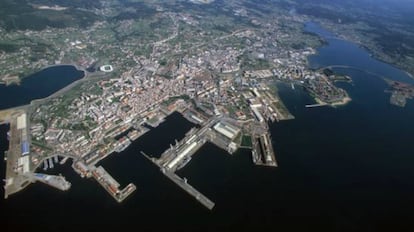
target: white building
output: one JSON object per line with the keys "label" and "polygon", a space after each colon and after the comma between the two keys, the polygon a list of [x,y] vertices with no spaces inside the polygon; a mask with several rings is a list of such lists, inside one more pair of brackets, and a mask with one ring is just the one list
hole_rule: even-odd
{"label": "white building", "polygon": [[112,72],[113,71],[113,67],[110,65],[104,65],[100,67],[100,71],[105,72]]}
{"label": "white building", "polygon": [[240,129],[236,128],[233,126],[226,123],[220,122],[214,126],[214,129],[221,134],[227,137],[232,140],[237,136],[240,131]]}

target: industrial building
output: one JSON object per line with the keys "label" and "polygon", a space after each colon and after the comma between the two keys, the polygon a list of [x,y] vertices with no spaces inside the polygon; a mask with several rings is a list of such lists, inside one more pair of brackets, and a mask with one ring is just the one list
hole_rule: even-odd
{"label": "industrial building", "polygon": [[24,156],[30,153],[30,145],[28,141],[27,128],[27,114],[25,113],[17,117],[17,128],[19,135],[20,133],[21,149],[21,155]]}
{"label": "industrial building", "polygon": [[25,157],[20,157],[18,160],[18,164],[17,166],[20,172],[21,171],[23,173],[27,173],[31,170],[29,170],[30,159],[29,161],[29,156],[23,156]]}
{"label": "industrial building", "polygon": [[252,110],[256,118],[260,123],[264,122],[264,119],[262,115],[256,107],[251,107]]}
{"label": "industrial building", "polygon": [[214,127],[215,130],[221,134],[232,140],[239,134],[240,130],[240,129],[233,126],[227,123],[223,122],[218,122]]}
{"label": "industrial building", "polygon": [[26,141],[22,141],[21,148],[21,152],[23,156],[29,154],[30,152],[30,147],[28,142]]}
{"label": "industrial building", "polygon": [[17,128],[18,130],[22,130],[26,129],[27,125],[27,116],[25,112],[24,114],[23,114],[18,117],[17,118]]}

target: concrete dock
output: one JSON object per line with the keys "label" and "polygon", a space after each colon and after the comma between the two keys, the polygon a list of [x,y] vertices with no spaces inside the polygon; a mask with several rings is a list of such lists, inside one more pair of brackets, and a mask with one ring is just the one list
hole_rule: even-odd
{"label": "concrete dock", "polygon": [[210,210],[214,209],[215,203],[213,202],[197,190],[190,185],[186,180],[181,178],[173,172],[167,171],[164,169],[162,169],[163,174],[184,190],[189,194],[191,195],[203,205]]}
{"label": "concrete dock", "polygon": [[64,157],[60,162],[59,161],[60,165],[62,165],[66,163],[66,162],[69,158],[70,157]]}
{"label": "concrete dock", "polygon": [[[142,155],[158,166],[163,174],[196,199],[203,205],[210,210],[213,210],[215,204],[209,199],[190,185],[185,178],[183,179],[176,175],[175,172],[186,165],[190,161],[192,157],[206,142],[210,142],[232,154],[237,149],[237,145],[231,141],[241,131],[236,127],[230,125],[228,118],[225,122],[222,117],[215,117],[206,121],[198,117],[194,119],[198,119],[203,126],[200,128],[192,128],[181,141],[178,141],[163,153],[159,159],[152,158],[141,151]],[[216,129],[219,125],[225,128]],[[212,129],[213,125],[215,129]]]}
{"label": "concrete dock", "polygon": [[58,189],[63,191],[67,191],[71,187],[71,183],[67,181],[66,181],[65,177],[62,176],[48,175],[40,173],[32,173],[34,174],[30,176],[34,179],[33,180],[41,182]]}
{"label": "concrete dock", "polygon": [[93,166],[89,166],[89,168],[92,172],[92,175],[95,179],[119,204],[123,201],[129,196],[136,190],[136,186],[132,183],[128,184],[125,188],[121,190],[119,189],[120,185],[102,166],[97,167],[97,168]]}
{"label": "concrete dock", "polygon": [[172,181],[197,200],[204,206],[210,210],[214,209],[215,203],[213,202],[193,187],[189,184],[187,183],[186,179],[181,178],[172,171],[165,168],[158,163],[156,159],[150,157],[143,152],[141,150],[141,154],[160,168],[161,172]]}
{"label": "concrete dock", "polygon": [[313,108],[317,107],[328,106],[328,104],[326,103],[322,103],[320,104],[309,104],[304,107],[309,108]]}
{"label": "concrete dock", "polygon": [[46,158],[43,162],[43,167],[44,165],[43,170],[47,171],[46,170],[48,169],[48,162]]}
{"label": "concrete dock", "polygon": [[49,166],[52,170],[54,167],[54,166],[52,158],[50,158],[48,160],[49,162]]}
{"label": "concrete dock", "polygon": [[[19,119],[27,113],[23,107],[18,109],[7,110],[5,111],[0,111],[0,116],[1,120],[10,124],[9,139],[9,149],[7,152],[7,156],[5,176],[4,196],[6,200],[10,194],[11,195],[20,191],[27,187],[29,184],[33,182],[32,178],[28,177],[25,173],[29,173],[32,166],[30,159],[24,158],[28,156],[22,156],[22,149],[21,151],[23,140],[28,139],[27,134],[28,126],[24,127],[26,123],[18,123]],[[25,141],[29,143],[29,140]]]}
{"label": "concrete dock", "polygon": [[163,159],[158,159],[157,163],[161,168],[161,166],[173,172],[177,170],[178,167],[183,167],[182,163],[187,161],[185,160],[191,159],[192,156],[207,142],[205,139],[201,139],[194,137],[194,139],[186,141],[187,142],[183,143],[180,142],[178,146],[169,149],[162,155]]}

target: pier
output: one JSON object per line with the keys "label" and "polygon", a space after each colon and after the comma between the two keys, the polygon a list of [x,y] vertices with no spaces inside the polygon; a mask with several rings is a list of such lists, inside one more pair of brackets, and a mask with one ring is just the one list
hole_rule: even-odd
{"label": "pier", "polygon": [[317,107],[328,106],[328,104],[326,103],[321,103],[319,104],[309,104],[304,107],[309,108],[313,108]]}
{"label": "pier", "polygon": [[49,162],[49,166],[52,170],[54,167],[54,166],[52,158],[50,158],[48,160]]}
{"label": "pier", "polygon": [[186,179],[183,179],[174,173],[169,171],[165,171],[165,169],[162,169],[163,174],[184,190],[189,194],[191,195],[203,205],[210,210],[214,209],[215,203],[202,194],[188,183]]}
{"label": "pier", "polygon": [[43,162],[43,167],[44,165],[43,169],[45,172],[48,168],[48,162],[46,158]]}
{"label": "pier", "polygon": [[181,178],[173,172],[167,169],[162,166],[157,162],[156,163],[156,159],[151,158],[143,152],[141,150],[141,154],[160,168],[161,172],[172,181],[180,187],[185,191],[192,196],[204,206],[210,210],[214,209],[215,203],[213,202],[193,187],[189,184],[185,178],[183,179]]}
{"label": "pier", "polygon": [[46,184],[53,187],[58,189],[62,191],[66,191],[71,188],[71,183],[67,181],[66,181],[65,177],[62,176],[48,175],[40,173],[32,173],[34,174],[30,176],[34,181],[38,181]]}
{"label": "pier", "polygon": [[90,167],[88,168],[92,171],[92,175],[95,179],[119,204],[123,201],[136,190],[136,186],[132,183],[128,184],[125,188],[121,190],[119,189],[120,185],[102,166],[98,166],[100,167]]}
{"label": "pier", "polygon": [[199,149],[208,141],[202,138],[201,139],[197,136],[193,136],[189,138],[191,139],[186,139],[181,141],[174,146],[167,150],[162,154],[160,159],[157,160],[157,164],[161,167],[165,168],[173,172],[183,167],[185,162],[191,158],[197,151]]}
{"label": "pier", "polygon": [[[175,174],[175,172],[186,165],[190,161],[192,157],[205,143],[210,142],[224,150],[229,152],[230,154],[237,150],[238,146],[233,140],[241,133],[241,130],[237,124],[237,122],[228,118],[220,117],[214,117],[204,121],[201,128],[192,128],[181,141],[176,141],[175,145],[171,145],[170,148],[165,151],[161,154],[160,158],[154,158],[147,155],[141,150],[141,154],[156,165],[157,165],[162,173],[172,181],[197,200],[204,206],[210,210],[214,208],[215,203],[199,192],[187,182],[187,178],[182,178]],[[265,164],[269,165],[269,166],[277,164],[274,158],[273,149],[267,149],[269,152],[268,160]]]}
{"label": "pier", "polygon": [[66,161],[71,157],[65,157],[60,161],[60,165],[62,165],[66,163]]}

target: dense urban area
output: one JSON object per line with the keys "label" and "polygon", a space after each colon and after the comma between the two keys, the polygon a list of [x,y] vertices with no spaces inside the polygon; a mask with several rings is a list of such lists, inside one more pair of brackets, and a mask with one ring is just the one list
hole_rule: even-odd
{"label": "dense urban area", "polygon": [[[222,2],[194,0],[167,3],[100,1],[101,7],[91,6],[86,7],[51,4],[31,4],[32,8],[52,18],[59,12],[63,12],[68,21],[83,25],[48,26],[41,29],[0,27],[0,79],[5,84],[19,84],[27,75],[49,66],[70,64],[85,72],[85,76],[69,89],[65,89],[47,98],[34,101],[29,105],[0,112],[0,122],[10,122],[10,147],[6,155],[7,167],[5,190],[6,197],[23,189],[32,182],[40,181],[66,191],[72,185],[62,176],[53,176],[39,173],[59,163],[64,163],[68,159],[73,159],[73,169],[83,177],[93,178],[120,203],[138,188],[132,183],[120,190],[120,185],[98,162],[111,154],[121,152],[152,127],[156,127],[169,115],[177,111],[197,126],[190,130],[182,140],[173,145],[159,157],[141,152],[170,179],[211,210],[215,204],[187,183],[186,179],[174,173],[187,164],[195,152],[207,142],[212,143],[232,154],[239,148],[252,149],[252,161],[258,165],[277,167],[277,144],[273,144],[268,123],[294,119],[278,95],[277,82],[293,88],[304,88],[315,100],[315,104],[306,107],[330,106],[336,107],[352,101],[346,91],[334,85],[335,81],[350,81],[349,77],[337,75],[328,66],[315,70],[309,68],[308,57],[316,53],[316,48],[324,43],[319,37],[304,31],[304,23],[310,20],[312,16],[300,15],[283,8],[263,9],[260,4],[253,8],[247,1],[234,1]],[[398,105],[405,105],[405,99],[413,96],[412,87],[391,83],[395,91],[391,101]],[[86,23],[66,12],[71,10],[82,15]],[[332,24],[328,21],[321,21],[328,27]],[[205,9],[205,3],[214,5]]]}

